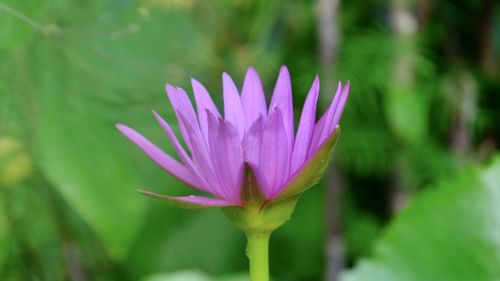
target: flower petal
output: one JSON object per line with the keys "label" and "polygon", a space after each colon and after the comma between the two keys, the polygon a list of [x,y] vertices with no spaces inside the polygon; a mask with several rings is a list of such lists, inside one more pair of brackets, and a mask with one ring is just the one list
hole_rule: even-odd
{"label": "flower petal", "polygon": [[332,152],[338,138],[339,132],[339,128],[337,125],[334,130],[327,140],[321,144],[319,148],[312,157],[301,166],[296,173],[292,175],[282,187],[278,188],[275,193],[271,196],[271,200],[285,200],[291,197],[293,197],[303,192],[318,182],[325,170],[332,156]]}
{"label": "flower petal", "polygon": [[195,187],[202,189],[203,187],[195,178],[190,172],[187,168],[171,157],[137,132],[131,128],[125,125],[121,124],[117,124],[116,126],[120,131],[123,134],[133,142],[140,148],[155,162],[161,167],[176,178],[189,185]]}
{"label": "flower petal", "polygon": [[286,179],[289,168],[289,158],[288,149],[286,142],[287,137],[281,111],[279,108],[275,108],[269,116],[264,128],[262,140],[259,164],[268,185],[268,190],[262,190],[268,197],[272,194],[283,184]]}
{"label": "flower petal", "polygon": [[309,158],[315,153],[319,146],[331,133],[330,129],[333,125],[333,118],[334,120],[336,106],[338,105],[341,97],[342,89],[342,85],[339,81],[337,90],[332,102],[325,113],[321,117],[319,121],[315,125],[313,134],[308,155]]}
{"label": "flower petal", "polygon": [[325,112],[325,113],[320,119],[314,126],[313,132],[310,145],[309,146],[308,158],[309,158],[315,153],[319,143],[320,143],[320,138],[322,135],[323,129],[325,125],[327,113],[329,112]]}
{"label": "flower petal", "polygon": [[189,149],[191,149],[191,145],[187,131],[180,119],[179,112],[182,112],[188,121],[187,123],[191,124],[193,126],[199,127],[194,109],[190,100],[185,91],[180,88],[174,88],[172,85],[168,84],[166,86],[166,91],[171,104],[177,117],[180,130],[184,140]]}
{"label": "flower petal", "polygon": [[315,122],[316,110],[319,93],[320,83],[317,75],[308,94],[306,99],[302,110],[300,122],[298,128],[292,155],[291,166],[290,174],[293,174],[307,159],[313,133]]}
{"label": "flower petal", "polygon": [[243,154],[240,137],[236,128],[230,123],[214,116],[210,113],[208,113],[208,119],[210,131],[209,136],[210,152],[214,164],[214,168],[219,180],[231,202],[241,202],[240,194],[243,172]]}
{"label": "flower petal", "polygon": [[209,111],[216,116],[220,118],[220,114],[208,92],[204,86],[195,79],[191,79],[195,100],[197,108],[198,117],[201,130],[206,140],[208,141],[208,130],[207,115],[206,111]]}
{"label": "flower petal", "polygon": [[348,80],[346,84],[343,88],[340,95],[341,95],[339,102],[336,107],[332,123],[329,128],[329,134],[333,133],[332,132],[339,123],[349,95],[350,87],[350,83]]}
{"label": "flower petal", "polygon": [[291,80],[289,72],[286,66],[282,66],[280,70],[274,90],[271,102],[269,108],[269,114],[275,107],[279,107],[283,115],[284,125],[287,136],[288,146],[288,152],[291,153],[294,145],[294,129],[293,110],[292,95]]}
{"label": "flower petal", "polygon": [[194,195],[178,197],[164,195],[148,191],[142,190],[137,190],[141,193],[159,200],[166,201],[177,207],[185,208],[195,210],[197,209],[212,208],[230,206],[238,206],[223,199],[213,198],[202,196],[196,196]]}
{"label": "flower petal", "polygon": [[245,161],[255,163],[259,163],[261,150],[262,139],[265,123],[263,117],[258,118],[251,126],[247,133],[243,142],[244,153]]}
{"label": "flower petal", "polygon": [[201,190],[209,192],[209,186],[203,177],[203,176],[193,161],[186,152],[178,140],[170,126],[159,114],[153,111],[155,117],[160,124],[163,128],[175,149],[187,168],[196,178],[201,184]]}
{"label": "flower petal", "polygon": [[267,115],[266,102],[263,87],[260,79],[256,71],[251,66],[248,70],[244,80],[242,91],[241,101],[242,105],[246,118],[246,125],[247,129],[260,116],[266,117]]}
{"label": "flower petal", "polygon": [[225,120],[230,122],[236,126],[240,135],[240,138],[243,138],[244,134],[245,126],[245,117],[238,90],[233,81],[229,75],[223,72],[223,86],[224,106],[224,110]]}
{"label": "flower petal", "polygon": [[343,87],[341,81],[340,83],[339,81],[337,90],[332,102],[326,113],[325,112],[326,116],[325,124],[322,131],[318,144],[321,143],[330,135],[331,131],[330,129],[333,128],[334,123],[333,125],[335,114],[335,113],[339,104],[342,99]]}
{"label": "flower petal", "polygon": [[189,140],[192,145],[192,149],[191,150],[193,158],[199,170],[209,185],[210,192],[220,198],[228,199],[228,201],[230,197],[222,189],[220,183],[217,178],[215,172],[213,165],[212,159],[211,159],[208,146],[201,132],[192,127],[182,113],[178,113],[182,122],[186,128],[188,134]]}

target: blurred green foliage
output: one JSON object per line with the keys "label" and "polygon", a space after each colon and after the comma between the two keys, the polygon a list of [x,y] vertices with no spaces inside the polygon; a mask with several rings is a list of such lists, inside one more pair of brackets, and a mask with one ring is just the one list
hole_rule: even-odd
{"label": "blurred green foliage", "polygon": [[375,245],[373,258],[362,260],[356,270],[346,274],[342,280],[349,281],[374,280],[456,280],[495,280],[500,276],[499,259],[500,242],[498,230],[500,223],[500,173],[500,158],[499,157],[488,167],[483,169],[469,168],[452,180],[444,181],[420,195],[388,228],[381,239]]}
{"label": "blurred green foliage", "polygon": [[[245,279],[246,264],[244,237],[230,225],[219,211],[185,212],[138,195],[136,189],[142,187],[165,194],[189,194],[190,190],[163,172],[119,134],[113,126],[119,122],[129,124],[170,152],[171,148],[150,114],[153,108],[175,124],[174,115],[164,95],[163,85],[168,82],[188,89],[190,76],[204,83],[220,106],[222,71],[230,73],[240,87],[247,66],[256,66],[270,94],[281,63],[288,65],[292,76],[297,117],[315,73],[319,73],[323,84],[321,109],[325,109],[337,80],[351,80],[353,90],[342,121],[342,131],[335,155],[337,173],[344,183],[339,202],[328,202],[325,198],[331,181],[326,178],[302,197],[292,220],[273,234],[271,245],[271,271],[276,281],[323,280],[326,267],[327,204],[339,204],[347,267],[361,263],[342,277],[347,280],[498,280],[498,240],[494,230],[498,220],[498,161],[483,169],[500,144],[500,82],[498,69],[500,48],[500,6],[492,0],[401,1],[417,20],[418,28],[409,35],[395,33],[391,17],[396,1],[365,0],[341,1],[338,10],[339,48],[331,68],[318,57],[318,1],[168,0],[0,0],[0,280],[199,280],[232,281]],[[412,201],[400,215],[396,200],[401,193]],[[411,79],[400,78],[399,62],[409,70]]]}

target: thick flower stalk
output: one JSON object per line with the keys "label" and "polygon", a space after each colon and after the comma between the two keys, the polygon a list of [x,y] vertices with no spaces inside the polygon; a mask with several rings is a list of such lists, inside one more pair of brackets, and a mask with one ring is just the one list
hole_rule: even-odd
{"label": "thick flower stalk", "polygon": [[271,232],[288,220],[301,193],[318,181],[327,166],[338,135],[338,126],[349,92],[349,82],[344,87],[340,82],[332,103],[316,123],[316,111],[319,92],[319,77],[315,79],[305,101],[296,132],[294,126],[291,81],[288,69],[284,65],[280,71],[269,106],[267,106],[262,84],[255,70],[249,67],[240,93],[229,75],[223,73],[224,116],[219,112],[205,87],[196,80],[192,80],[196,111],[184,90],[167,84],[166,91],[178,120],[178,124],[186,150],[173,131],[171,125],[154,112],[154,116],[165,132],[176,152],[180,161],[167,154],[133,129],[121,124],[117,125],[118,129],[166,171],[181,181],[207,194],[207,196],[196,195],[176,197],[140,190],[145,194],[161,199],[182,207],[195,208],[221,207],[232,222],[246,234],[248,239],[247,255],[250,261],[250,276],[252,281],[267,281],[269,277],[267,256],[268,242]]}

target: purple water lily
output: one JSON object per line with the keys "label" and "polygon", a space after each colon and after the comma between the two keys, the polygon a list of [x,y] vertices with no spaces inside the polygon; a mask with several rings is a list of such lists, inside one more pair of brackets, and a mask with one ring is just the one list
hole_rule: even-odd
{"label": "purple water lily", "polygon": [[193,196],[176,197],[145,193],[173,201],[203,207],[242,206],[246,203],[242,194],[246,167],[250,167],[255,177],[259,191],[267,202],[271,202],[290,187],[320,150],[338,126],[349,92],[349,82],[344,86],[340,83],[331,105],[316,123],[316,110],[320,84],[318,76],[314,81],[305,101],[296,133],[294,127],[291,81],[288,69],[284,65],[280,71],[269,107],[267,106],[262,84],[256,71],[252,68],[248,69],[240,95],[238,89],[228,74],[223,73],[224,118],[220,113],[204,86],[193,79],[192,84],[196,106],[195,110],[185,90],[166,84],[166,91],[178,120],[178,125],[187,151],[180,142],[169,124],[154,111],[155,117],[164,130],[177,153],[180,161],[173,158],[133,129],[121,124],[116,125],[119,130],[146,153],[155,162],[174,177],[195,188],[213,195],[213,197]]}

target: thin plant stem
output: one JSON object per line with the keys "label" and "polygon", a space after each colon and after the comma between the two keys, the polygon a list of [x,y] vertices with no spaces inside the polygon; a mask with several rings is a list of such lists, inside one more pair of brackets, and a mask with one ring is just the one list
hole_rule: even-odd
{"label": "thin plant stem", "polygon": [[246,253],[249,260],[250,281],[269,281],[269,239],[271,233],[263,232],[258,232],[254,233],[247,233],[247,248]]}

